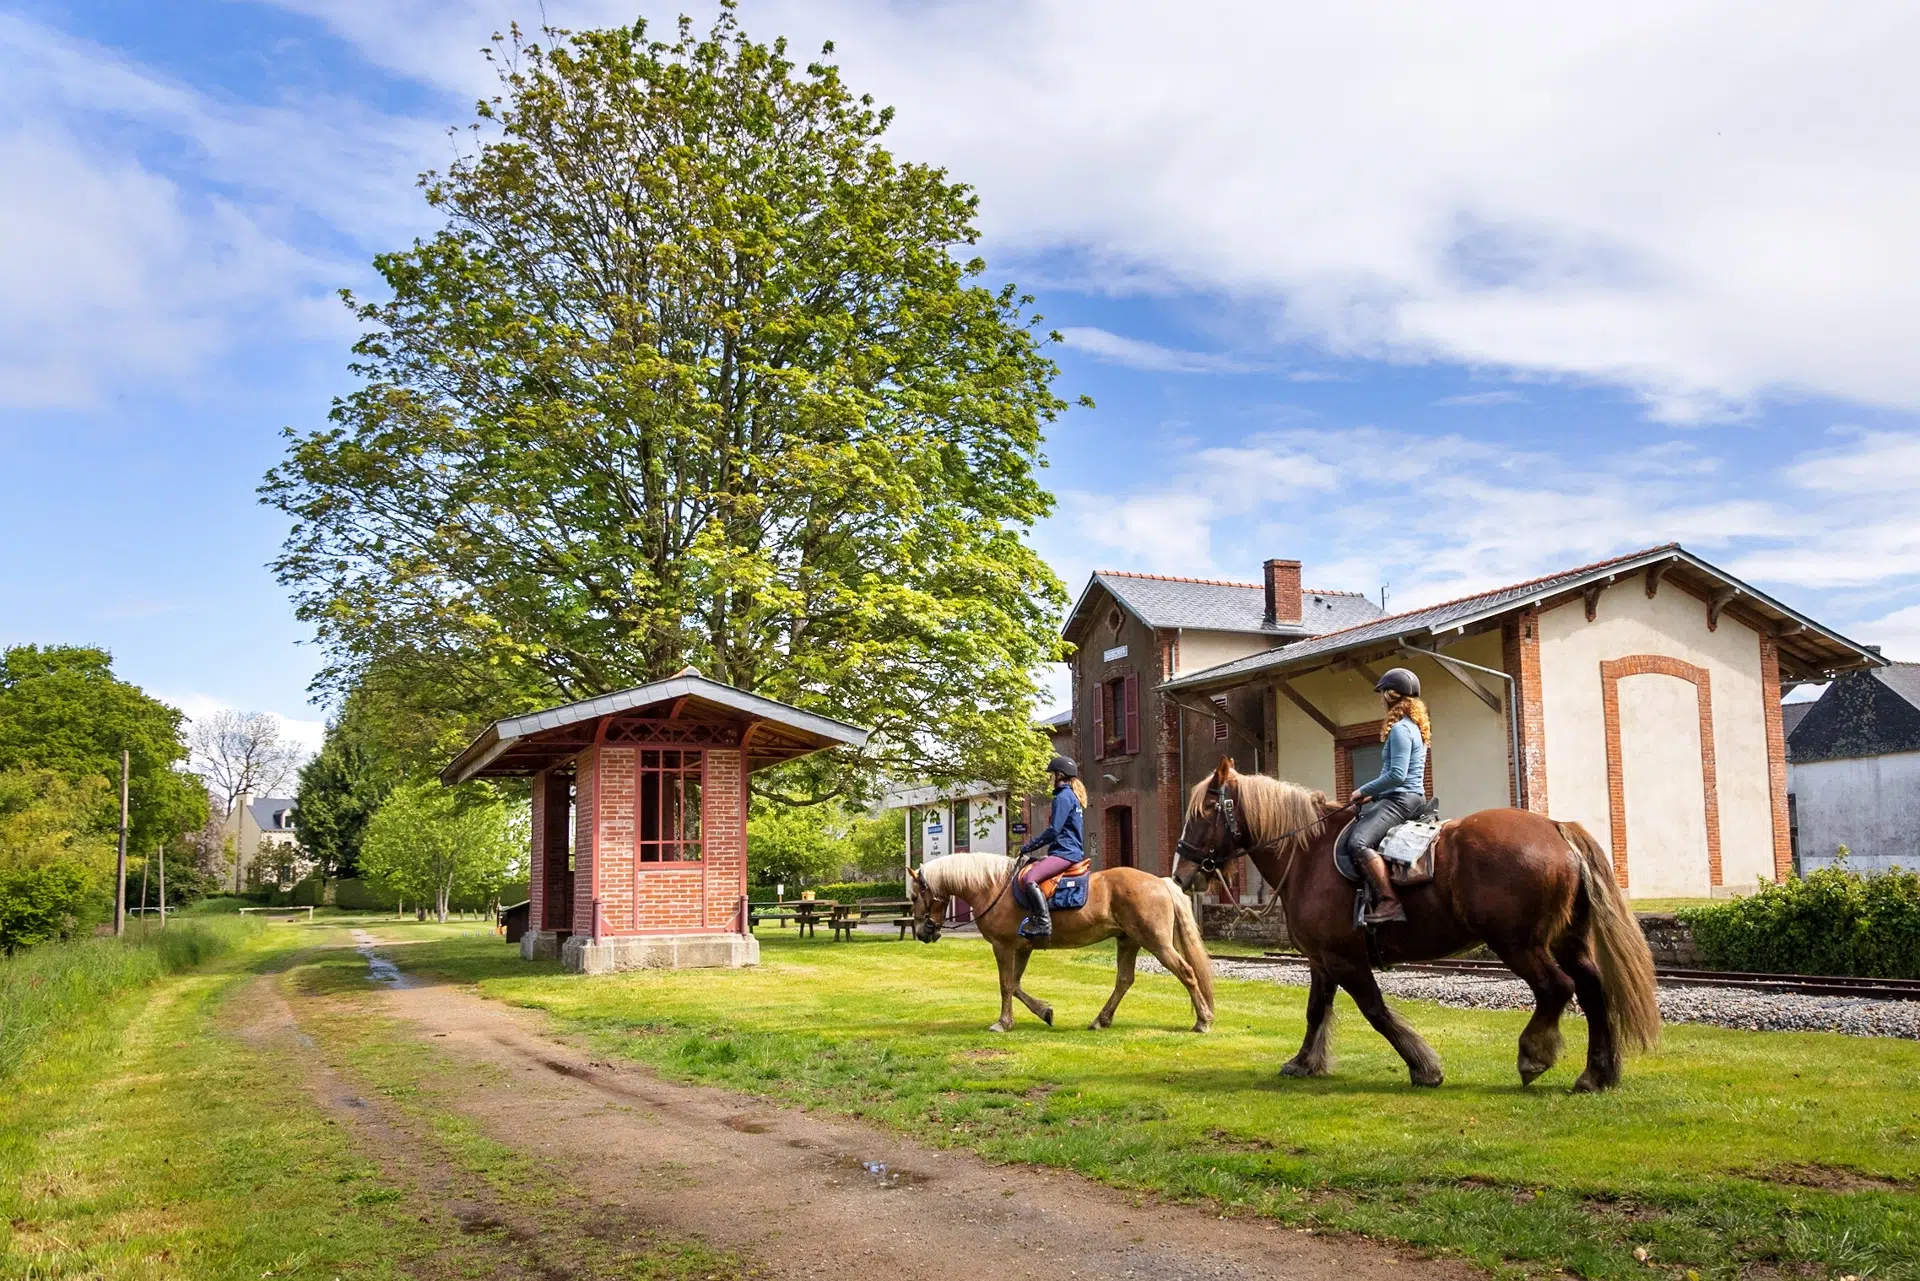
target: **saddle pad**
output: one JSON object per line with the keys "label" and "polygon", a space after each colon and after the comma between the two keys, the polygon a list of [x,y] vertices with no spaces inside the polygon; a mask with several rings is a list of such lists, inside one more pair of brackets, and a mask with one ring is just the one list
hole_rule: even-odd
{"label": "saddle pad", "polygon": [[1439,830],[1441,824],[1434,822],[1406,822],[1392,829],[1381,845],[1381,853],[1388,861],[1408,865],[1416,863],[1426,854]]}
{"label": "saddle pad", "polygon": [[[1051,907],[1055,910],[1072,910],[1082,907],[1086,904],[1091,872],[1091,859],[1084,859],[1067,868],[1060,875],[1040,881],[1039,890],[1048,896]],[[1074,899],[1069,902],[1062,899]]]}

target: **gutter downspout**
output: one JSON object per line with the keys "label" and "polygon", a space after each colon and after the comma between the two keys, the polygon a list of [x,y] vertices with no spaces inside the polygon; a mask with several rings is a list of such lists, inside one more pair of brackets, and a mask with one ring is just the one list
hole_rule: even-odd
{"label": "gutter downspout", "polygon": [[1486,667],[1443,654],[1437,649],[1426,649],[1403,642],[1398,649],[1401,654],[1408,657],[1424,657],[1438,662],[1443,666],[1454,665],[1497,678],[1507,685],[1506,718],[1508,722],[1513,780],[1513,790],[1516,808],[1527,809],[1526,772],[1521,756],[1517,687],[1512,675],[1503,671]]}

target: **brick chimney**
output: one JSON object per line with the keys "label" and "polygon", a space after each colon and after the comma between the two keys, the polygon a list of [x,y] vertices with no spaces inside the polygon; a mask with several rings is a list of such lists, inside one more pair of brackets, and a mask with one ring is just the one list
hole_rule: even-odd
{"label": "brick chimney", "polygon": [[1301,561],[1288,559],[1270,559],[1264,562],[1265,614],[1265,625],[1299,625],[1302,621]]}

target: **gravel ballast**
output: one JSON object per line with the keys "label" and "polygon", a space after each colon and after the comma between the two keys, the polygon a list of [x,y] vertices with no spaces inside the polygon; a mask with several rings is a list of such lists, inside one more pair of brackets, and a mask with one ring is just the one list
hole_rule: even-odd
{"label": "gravel ballast", "polygon": [[[1881,1036],[1920,1040],[1920,1002],[1748,991],[1720,987],[1661,986],[1657,994],[1664,1022],[1699,1023],[1746,1030],[1785,1031],[1828,1031],[1861,1036]],[[1517,978],[1462,974],[1436,974],[1402,970],[1379,972],[1376,976],[1382,991],[1390,996],[1430,1001],[1458,1009],[1532,1009],[1535,1003],[1531,990]],[[1215,958],[1216,976],[1306,987],[1309,973],[1304,963],[1282,960],[1271,963]],[[1141,968],[1165,973],[1155,962],[1143,955]]]}

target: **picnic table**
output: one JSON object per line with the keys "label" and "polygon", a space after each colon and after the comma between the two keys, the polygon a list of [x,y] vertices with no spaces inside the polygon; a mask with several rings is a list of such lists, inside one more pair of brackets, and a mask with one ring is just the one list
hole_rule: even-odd
{"label": "picnic table", "polygon": [[839,905],[837,900],[813,900],[782,901],[773,903],[749,903],[749,928],[763,920],[775,920],[784,926],[791,921],[802,936],[814,936],[819,922],[823,919],[831,921]]}
{"label": "picnic table", "polygon": [[898,927],[898,940],[904,940],[908,929],[913,925],[910,899],[862,898],[855,903],[841,906],[828,925],[835,941],[850,938],[853,931],[877,917],[886,918],[882,923]]}

